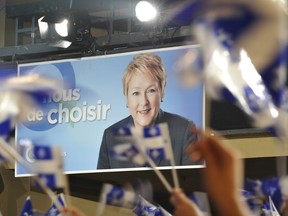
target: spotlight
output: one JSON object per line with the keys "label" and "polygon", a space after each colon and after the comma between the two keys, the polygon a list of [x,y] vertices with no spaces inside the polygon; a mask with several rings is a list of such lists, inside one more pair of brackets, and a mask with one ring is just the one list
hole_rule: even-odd
{"label": "spotlight", "polygon": [[80,12],[76,13],[68,12],[57,12],[55,13],[51,13],[43,16],[38,19],[38,25],[41,39],[43,39],[47,41],[49,45],[65,48],[69,47],[72,43],[84,41],[90,37],[90,18],[87,12]]}
{"label": "spotlight", "polygon": [[135,9],[136,17],[142,22],[147,22],[152,20],[155,19],[158,13],[157,8],[154,6],[148,1],[139,1],[136,5]]}

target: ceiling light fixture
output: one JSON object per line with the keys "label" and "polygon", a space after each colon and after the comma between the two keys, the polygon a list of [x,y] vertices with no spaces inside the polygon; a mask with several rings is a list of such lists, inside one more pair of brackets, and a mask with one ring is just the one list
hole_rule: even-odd
{"label": "ceiling light fixture", "polygon": [[148,1],[140,1],[136,4],[135,11],[137,19],[141,21],[142,22],[148,22],[154,20],[156,18],[158,13],[157,8]]}

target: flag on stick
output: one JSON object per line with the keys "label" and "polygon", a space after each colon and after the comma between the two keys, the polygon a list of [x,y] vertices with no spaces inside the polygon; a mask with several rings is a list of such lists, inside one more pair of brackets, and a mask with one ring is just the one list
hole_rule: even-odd
{"label": "flag on stick", "polygon": [[[54,203],[53,203],[51,207],[49,209],[46,214],[46,216],[61,216],[61,213]],[[66,203],[64,196],[64,194],[62,193],[60,193],[57,198],[59,202],[62,206],[62,207],[66,207],[67,206]]]}
{"label": "flag on stick", "polygon": [[172,168],[172,174],[175,188],[179,188],[179,179],[175,168],[175,164],[174,155],[173,156],[171,141],[169,133],[168,124],[166,123],[163,123],[149,127],[143,129],[143,143],[145,144],[145,148],[148,155],[151,159],[156,160],[165,159],[170,161]]}
{"label": "flag on stick", "polygon": [[131,208],[131,209],[135,206],[137,199],[137,197],[134,191],[132,191],[124,190],[123,188],[115,186],[114,185],[105,183],[106,184],[103,184],[100,196],[100,203],[98,208],[97,209],[97,215],[102,215],[104,211],[105,205],[111,205],[126,208]]}
{"label": "flag on stick", "polygon": [[21,211],[20,216],[34,216],[32,203],[30,199],[30,196],[28,196],[25,202]]}

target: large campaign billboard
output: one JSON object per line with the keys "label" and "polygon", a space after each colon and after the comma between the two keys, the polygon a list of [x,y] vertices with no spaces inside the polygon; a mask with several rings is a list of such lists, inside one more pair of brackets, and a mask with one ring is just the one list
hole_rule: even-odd
{"label": "large campaign billboard", "polygon": [[[165,90],[165,96],[160,106],[161,110],[182,116],[193,121],[198,128],[203,128],[204,124],[204,89],[202,84],[197,85],[192,88],[184,88],[179,81],[177,73],[175,73],[175,63],[179,57],[188,49],[198,49],[198,46],[181,46],[183,47],[164,48],[118,54],[114,54],[76,59],[20,64],[18,67],[18,76],[35,73],[61,80],[70,87],[54,94],[47,98],[43,103],[42,109],[35,108],[27,114],[27,122],[17,125],[17,141],[25,139],[29,139],[34,143],[46,145],[60,146],[64,160],[64,168],[66,173],[82,173],[106,171],[97,169],[98,157],[103,134],[105,129],[116,122],[130,115],[129,109],[127,107],[127,102],[123,93],[122,80],[123,73],[134,56],[144,53],[153,53],[159,56],[162,60],[165,66],[167,74],[167,82]],[[16,176],[22,176],[28,174],[21,165],[17,164],[16,169]]]}

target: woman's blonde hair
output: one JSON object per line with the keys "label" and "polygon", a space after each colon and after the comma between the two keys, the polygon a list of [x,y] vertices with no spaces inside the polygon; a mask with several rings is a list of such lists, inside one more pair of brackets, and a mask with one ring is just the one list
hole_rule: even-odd
{"label": "woman's blonde hair", "polygon": [[157,80],[162,94],[162,98],[164,95],[164,91],[166,84],[167,75],[166,74],[166,70],[163,63],[161,58],[158,56],[154,54],[150,53],[145,53],[135,56],[133,59],[128,65],[123,75],[122,80],[123,89],[124,95],[127,95],[128,88],[128,84],[130,80],[135,74],[140,73],[148,74]]}

